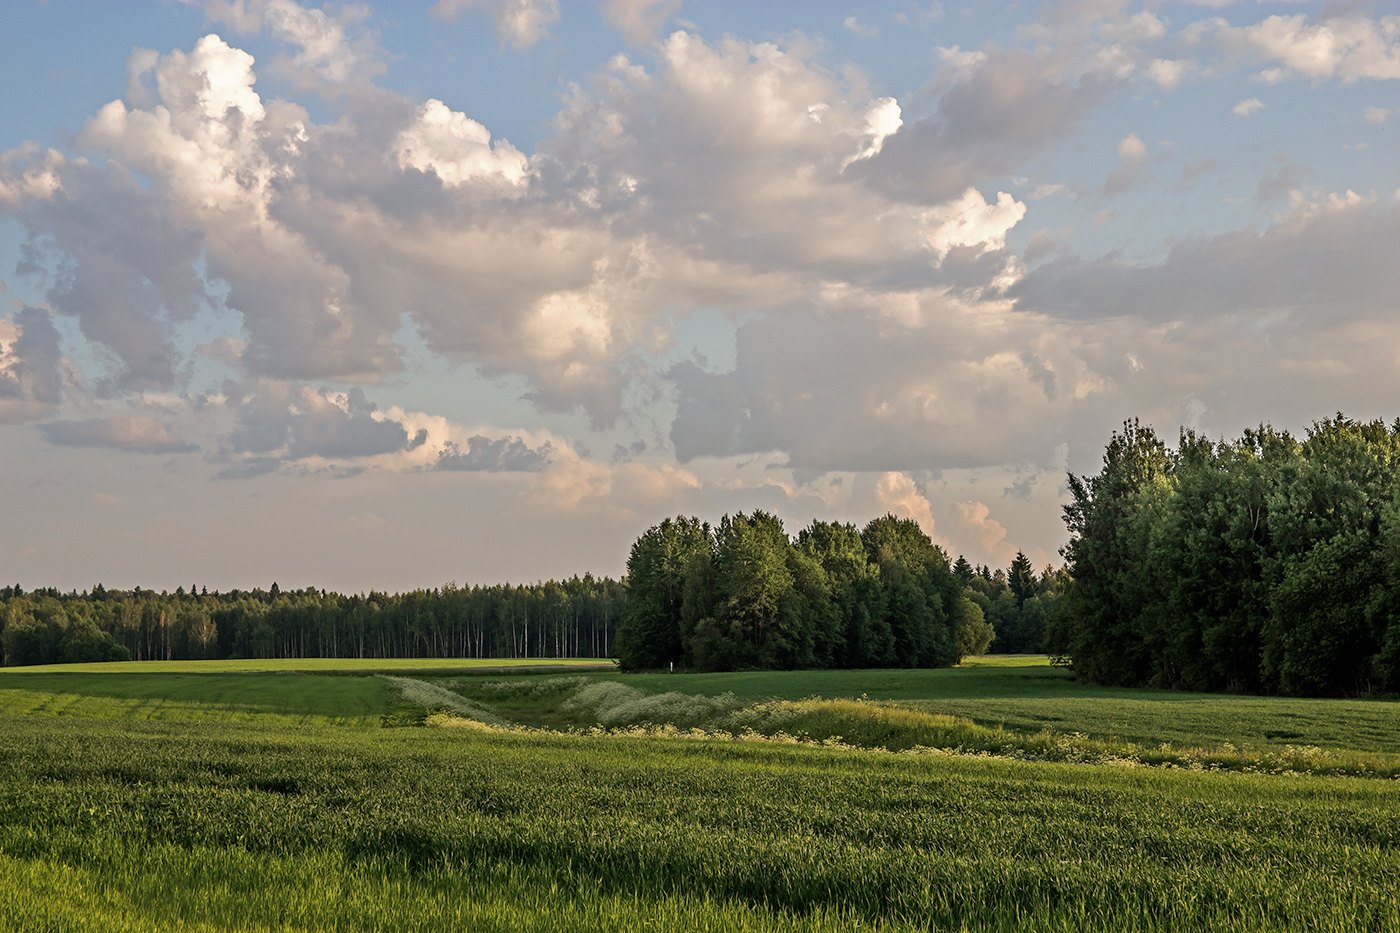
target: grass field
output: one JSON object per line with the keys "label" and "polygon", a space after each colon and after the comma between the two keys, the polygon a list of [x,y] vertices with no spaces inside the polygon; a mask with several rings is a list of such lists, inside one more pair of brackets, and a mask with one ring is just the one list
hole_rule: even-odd
{"label": "grass field", "polygon": [[964,717],[979,723],[1029,731],[1047,728],[1145,744],[1219,745],[1225,743],[1253,747],[1307,744],[1321,747],[1400,754],[1400,704],[1395,701],[1271,698],[1096,687],[1078,683],[1066,670],[1051,667],[1043,656],[989,657],[971,659],[959,668],[924,670],[756,672],[734,674],[640,675],[627,677],[628,684],[651,692],[672,691],[701,694],[733,693],[742,698],[867,697],[907,702],[932,711]]}
{"label": "grass field", "polygon": [[[931,751],[900,753],[760,738],[669,738],[656,728],[623,734],[567,734],[506,728],[367,728],[381,723],[467,725],[473,708],[509,724],[512,712],[560,710],[565,696],[599,699],[570,709],[583,722],[613,699],[751,719],[778,708],[870,711],[909,730],[949,702],[1021,704],[1028,723],[1057,703],[1099,701],[1143,735],[1157,730],[1156,695],[1086,689],[1037,662],[947,671],[715,676],[641,678],[594,672],[538,677],[382,676],[293,673],[31,674],[0,680],[0,929],[631,929],[1400,930],[1400,781],[1294,772],[1287,776],[1115,763],[1069,763]],[[1396,704],[1332,706],[1333,723],[1299,718],[1297,729],[1370,744],[1336,746],[1336,753],[1387,757],[1390,745],[1364,736],[1385,726]],[[1286,716],[1299,701],[1256,699],[1257,717]],[[450,684],[465,705],[449,716],[428,716]],[[1237,697],[1176,697],[1229,711]],[[806,700],[864,694],[893,701]]]}

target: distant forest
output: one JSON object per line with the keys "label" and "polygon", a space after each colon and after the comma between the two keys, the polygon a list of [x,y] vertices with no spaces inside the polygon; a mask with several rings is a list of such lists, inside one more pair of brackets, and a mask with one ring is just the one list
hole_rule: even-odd
{"label": "distant forest", "polygon": [[[665,652],[669,647],[646,647],[646,626],[655,626],[654,593],[629,600],[629,582],[590,576],[525,585],[448,586],[399,594],[344,595],[317,589],[281,590],[275,582],[269,589],[215,592],[194,585],[171,592],[94,588],[83,592],[0,587],[0,663],[11,665],[110,660],[349,657],[446,657],[497,658],[622,657],[630,667],[696,667],[867,663],[900,666],[947,662],[995,631],[994,651],[1039,651],[1045,624],[1066,580],[1062,570],[1032,574],[1030,562],[1020,553],[1007,570],[974,567],[961,558],[949,571],[947,560],[913,524],[888,517],[873,523],[915,558],[938,563],[937,586],[925,593],[928,576],[914,588],[890,555],[843,553],[840,546],[862,540],[853,526],[815,523],[796,544],[772,538],[785,567],[790,560],[798,575],[787,582],[780,572],[759,597],[780,599],[778,627],[767,629],[763,605],[744,617],[764,634],[757,643],[738,641],[726,649],[719,627],[738,604],[733,590],[706,592],[701,656]],[[634,554],[683,525],[695,532],[707,528],[694,519],[675,519],[647,531],[633,548]],[[720,529],[742,526],[781,531],[775,517],[757,513],[723,519]],[[639,594],[671,570],[638,564],[630,588]],[[819,537],[831,551],[823,559],[844,576],[830,577],[799,550],[816,546]],[[967,632],[980,632],[969,645],[954,649],[948,618],[963,619]],[[724,552],[711,552],[703,567],[729,566],[734,535],[726,531]],[[794,616],[799,592],[810,618]],[[860,584],[859,595],[848,593],[843,579]],[[724,586],[738,586],[737,577],[726,571]],[[777,648],[778,639],[791,640],[791,650]],[[699,581],[691,581],[693,598],[700,598]]]}
{"label": "distant forest", "polygon": [[790,537],[777,517],[761,511],[724,516],[715,526],[694,517],[668,518],[644,532],[631,547],[625,581],[588,576],[528,585],[450,586],[401,594],[341,595],[320,590],[152,591],[0,589],[0,661],[7,665],[86,660],[312,657],[614,657],[627,669],[733,670],[771,668],[941,666],[987,650],[1012,653],[1047,651],[1086,680],[1104,684],[1316,696],[1400,692],[1400,423],[1356,422],[1339,415],[1315,424],[1301,440],[1264,426],[1220,442],[1184,430],[1174,450],[1134,420],[1112,435],[1097,476],[1069,476],[1066,565],[1035,572],[1023,553],[1003,570],[951,560],[913,521],[886,514],[863,527],[817,520]]}
{"label": "distant forest", "polygon": [[269,590],[219,592],[180,588],[173,593],[144,590],[118,591],[97,586],[88,592],[63,594],[51,589],[24,593],[17,587],[0,588],[0,640],[5,665],[104,660],[171,660],[236,658],[610,657],[626,596],[620,581],[589,576],[529,585],[455,586],[397,594],[344,595],[313,589],[283,591],[274,583]]}

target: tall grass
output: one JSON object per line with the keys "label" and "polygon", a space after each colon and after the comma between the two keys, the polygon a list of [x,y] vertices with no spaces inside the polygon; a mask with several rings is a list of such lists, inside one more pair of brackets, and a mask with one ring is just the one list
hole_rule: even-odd
{"label": "tall grass", "polygon": [[773,929],[930,928],[1013,930],[1400,929],[1400,783],[1227,774],[829,750],[801,745],[693,742],[505,732],[116,722],[27,718],[0,721],[0,891],[6,924],[21,929],[356,928],[387,929]]}
{"label": "tall grass", "polygon": [[505,681],[457,681],[453,686],[485,708],[476,714],[465,710],[462,715],[498,726],[510,724],[645,737],[736,739],[809,742],[826,746],[986,756],[1026,760],[1247,772],[1400,778],[1400,754],[1289,744],[1244,748],[1229,742],[1206,744],[1143,743],[1046,728],[1020,730],[931,711],[922,705],[857,698],[823,698],[747,702],[731,694],[648,693],[620,682],[577,677]]}

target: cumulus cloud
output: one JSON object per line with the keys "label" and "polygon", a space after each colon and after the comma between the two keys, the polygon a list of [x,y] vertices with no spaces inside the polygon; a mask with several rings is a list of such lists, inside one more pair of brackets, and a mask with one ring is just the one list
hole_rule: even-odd
{"label": "cumulus cloud", "polygon": [[[7,153],[0,162],[0,198],[23,218],[54,310],[74,316],[88,339],[108,349],[115,368],[102,383],[108,394],[178,387],[187,374],[174,334],[202,308],[216,306],[234,312],[245,334],[236,366],[250,378],[374,382],[402,365],[395,335],[407,314],[433,351],[526,379],[528,396],[548,411],[583,408],[598,425],[615,423],[642,357],[665,348],[664,316],[695,306],[743,309],[796,306],[829,279],[887,277],[932,281],[965,278],[969,256],[987,255],[992,266],[1026,207],[1009,194],[965,185],[942,196],[882,189],[867,169],[908,131],[895,99],[873,96],[851,75],[836,76],[813,60],[811,48],[727,39],[713,45],[679,31],[659,47],[651,70],[621,58],[569,95],[556,135],[531,156],[498,139],[481,123],[435,99],[419,104],[383,93],[349,119],[318,125],[300,105],[260,95],[252,56],[211,34],[189,50],[133,59],[148,96],[101,107],[76,140],[93,162],[34,149]],[[218,14],[238,28],[291,29],[273,24],[276,3],[223,7]]]}
{"label": "cumulus cloud", "polygon": [[[226,24],[240,35],[266,32],[293,50],[274,62],[274,68],[302,86],[321,88],[369,78],[382,72],[382,54],[373,35],[363,28],[369,9],[361,4],[346,4],[330,9],[304,7],[293,0],[204,0],[204,11],[211,22]],[[149,68],[155,65],[154,57],[147,53],[137,59]]]}
{"label": "cumulus cloud", "polygon": [[1182,82],[1191,69],[1191,63],[1183,60],[1175,60],[1158,58],[1154,60],[1147,66],[1146,71],[1149,78],[1163,90],[1170,91],[1175,90]]}
{"label": "cumulus cloud", "polygon": [[623,35],[633,46],[642,46],[654,41],[660,29],[679,12],[682,6],[682,0],[603,0],[601,7],[603,14]]}
{"label": "cumulus cloud", "polygon": [[253,459],[262,462],[352,460],[406,450],[411,439],[403,424],[383,416],[358,387],[347,392],[334,392],[271,380],[262,380],[253,385],[228,384],[225,390],[226,405],[235,415],[237,427],[226,437],[225,457],[235,460]]}
{"label": "cumulus cloud", "polygon": [[912,519],[931,537],[935,537],[935,521],[932,504],[911,477],[902,472],[884,472],[876,481],[876,499],[880,509],[897,516]]}
{"label": "cumulus cloud", "polygon": [[1120,161],[1126,164],[1133,164],[1143,161],[1147,155],[1147,147],[1136,134],[1129,133],[1120,140],[1117,150]]}
{"label": "cumulus cloud", "polygon": [[50,415],[62,401],[64,382],[64,366],[61,351],[61,338],[48,314],[42,309],[24,307],[12,318],[0,320],[0,424],[13,423],[34,420]]}
{"label": "cumulus cloud", "polygon": [[871,38],[878,35],[879,30],[875,27],[863,22],[855,15],[849,15],[843,21],[843,27],[854,35],[861,38]]}
{"label": "cumulus cloud", "polygon": [[515,49],[526,49],[540,41],[559,18],[560,10],[557,0],[438,0],[431,9],[432,15],[445,20],[453,19],[464,10],[479,10],[491,20],[501,41]]}
{"label": "cumulus cloud", "polygon": [[[869,182],[873,166],[905,132],[897,100],[869,97],[860,86],[837,79],[810,60],[808,50],[728,38],[713,45],[682,31],[666,40],[653,73],[621,57],[588,93],[576,97],[561,116],[561,135],[545,151],[561,165],[589,166],[589,185],[605,211],[620,213],[687,257],[670,284],[672,294],[687,285],[696,259],[724,263],[735,285],[762,269],[772,283],[755,283],[761,291],[775,286],[792,291],[815,273],[825,276],[859,275],[904,262],[927,268],[952,246],[982,244],[994,249],[1023,209],[1008,194],[991,201],[969,182],[933,200],[918,193],[877,191]],[[746,303],[766,303],[764,296],[748,294]]]}
{"label": "cumulus cloud", "polygon": [[432,173],[447,187],[455,187],[480,179],[499,179],[511,185],[520,185],[528,172],[528,159],[506,141],[498,141],[493,147],[490,132],[481,124],[462,113],[450,110],[442,101],[434,99],[423,104],[415,121],[400,132],[395,143],[395,154],[401,167]]}
{"label": "cumulus cloud", "polygon": [[900,296],[834,295],[826,314],[807,318],[776,317],[748,322],[739,328],[736,365],[730,373],[708,372],[689,362],[671,370],[679,401],[670,437],[681,460],[781,452],[786,466],[814,473],[833,471],[912,471],[978,467],[1015,460],[1026,451],[1051,451],[1062,438],[1066,415],[1102,389],[1101,377],[1085,362],[1077,345],[1083,338],[1040,317],[1010,314],[1005,304],[963,304],[937,291]]}
{"label": "cumulus cloud", "polygon": [[682,461],[772,454],[786,467],[815,474],[831,471],[938,471],[1048,461],[1066,443],[1076,457],[1100,447],[1109,428],[1134,413],[1166,425],[1207,423],[1223,433],[1260,418],[1260,412],[1283,421],[1289,411],[1309,411],[1317,398],[1380,405],[1382,392],[1362,373],[1393,370],[1386,311],[1400,303],[1390,244],[1400,241],[1400,203],[1345,194],[1305,201],[1265,231],[1246,230],[1179,240],[1158,263],[1133,263],[1115,255],[1092,261],[1061,253],[1040,261],[1006,292],[1009,302],[985,298],[966,302],[932,289],[906,294],[843,292],[818,316],[752,319],[738,328],[736,364],[726,373],[683,362],[670,371],[679,402],[670,437]]}
{"label": "cumulus cloud", "polygon": [[1391,109],[1374,106],[1367,106],[1364,111],[1363,115],[1367,123],[1378,126],[1384,124],[1394,111]]}
{"label": "cumulus cloud", "polygon": [[1232,112],[1235,116],[1245,118],[1249,117],[1258,111],[1264,109],[1264,105],[1262,101],[1255,97],[1251,97],[1237,102],[1232,108]]}
{"label": "cumulus cloud", "polygon": [[170,453],[195,451],[197,447],[183,440],[166,425],[152,417],[141,415],[119,415],[110,417],[71,421],[55,421],[42,424],[40,428],[51,443],[60,446],[108,448],[137,453]]}
{"label": "cumulus cloud", "polygon": [[1120,140],[1117,147],[1120,168],[1110,175],[1104,186],[1104,193],[1110,197],[1120,194],[1141,182],[1145,177],[1148,152],[1146,145],[1135,133],[1129,133]]}
{"label": "cumulus cloud", "polygon": [[1111,66],[1095,60],[1067,59],[1062,51],[1041,47],[980,50],[969,54],[957,48],[939,50],[945,71],[933,111],[907,120],[902,130],[889,139],[877,155],[854,166],[869,183],[886,192],[937,200],[955,197],[987,176],[1012,171],[1031,156],[1068,135],[1086,115],[1109,99],[1113,90],[1129,78]]}
{"label": "cumulus cloud", "polygon": [[1270,16],[1254,25],[1235,27],[1220,19],[1215,24],[1215,35],[1227,50],[1259,60],[1275,63],[1260,73],[1263,78],[1272,82],[1299,76],[1314,79],[1334,78],[1347,83],[1365,79],[1392,80],[1400,78],[1400,16],[1384,16],[1373,19],[1354,14],[1324,15],[1312,20],[1304,14]]}
{"label": "cumulus cloud", "polygon": [[472,435],[465,450],[449,440],[440,452],[433,469],[445,471],[540,471],[548,464],[554,446],[546,442],[537,448],[532,448],[520,437],[502,436],[494,439],[479,435]]}
{"label": "cumulus cloud", "polygon": [[967,544],[974,554],[980,555],[994,565],[1007,565],[1015,556],[1017,547],[1008,540],[1008,531],[1002,523],[991,517],[991,511],[988,505],[978,500],[969,500],[955,503],[952,534]]}

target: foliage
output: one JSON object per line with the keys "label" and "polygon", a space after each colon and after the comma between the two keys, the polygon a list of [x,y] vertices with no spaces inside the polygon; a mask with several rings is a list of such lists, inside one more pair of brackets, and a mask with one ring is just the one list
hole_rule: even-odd
{"label": "foliage", "polygon": [[1110,440],[1099,475],[1070,478],[1071,503],[1064,508],[1071,539],[1064,552],[1072,579],[1059,614],[1050,620],[1048,648],[1072,658],[1074,671],[1093,682],[1318,696],[1400,691],[1400,576],[1395,573],[1400,529],[1394,517],[1400,497],[1400,423],[1355,422],[1340,415],[1314,424],[1302,442],[1266,426],[1246,431],[1239,440],[1212,442],[1183,430],[1177,449],[1169,450],[1147,429],[1132,421]]}
{"label": "foliage", "polygon": [[522,658],[611,657],[626,594],[620,581],[585,576],[524,586],[448,586],[393,595],[375,592],[349,596],[314,589],[214,592],[179,589],[174,593],[110,590],[97,585],[90,592],[62,594],[52,589],[25,594],[17,587],[0,588],[0,658],[6,666],[69,662],[124,660],[158,661],[236,658]]}
{"label": "foliage", "polygon": [[627,575],[628,604],[618,642],[619,659],[627,670],[659,669],[673,664],[684,669],[712,670],[887,666],[929,667],[952,664],[971,650],[984,650],[991,638],[984,619],[962,603],[963,589],[946,556],[913,521],[889,515],[873,520],[858,532],[854,526],[816,520],[791,539],[776,515],[757,511],[724,516],[714,528],[696,518],[667,519],[646,531],[632,546]]}

